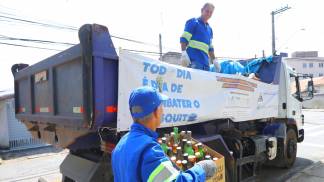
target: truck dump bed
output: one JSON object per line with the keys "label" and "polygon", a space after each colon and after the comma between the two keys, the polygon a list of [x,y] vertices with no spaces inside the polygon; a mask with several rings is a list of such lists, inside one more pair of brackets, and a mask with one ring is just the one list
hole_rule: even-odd
{"label": "truck dump bed", "polygon": [[[118,57],[106,27],[95,25],[84,25],[79,32],[80,44],[74,46],[58,54],[48,58],[34,65],[23,68],[20,64],[12,67],[15,83],[15,106],[16,117],[25,122],[31,131],[37,136],[51,143],[53,140],[60,143],[60,138],[64,138],[69,137],[75,139],[74,136],[85,135],[94,131],[98,128],[106,126],[112,127],[116,126],[117,109]],[[45,132],[53,133],[53,137],[51,140]],[[69,130],[76,130],[70,134]],[[59,136],[60,133],[66,136]]]}

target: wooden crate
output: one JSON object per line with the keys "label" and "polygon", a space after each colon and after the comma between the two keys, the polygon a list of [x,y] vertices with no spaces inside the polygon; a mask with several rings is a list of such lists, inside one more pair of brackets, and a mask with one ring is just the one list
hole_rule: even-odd
{"label": "wooden crate", "polygon": [[[223,156],[209,147],[205,145],[202,143],[204,148],[208,150],[206,151],[213,157],[217,157],[218,159],[219,160],[215,161],[217,168],[216,172],[214,176],[208,180],[206,181],[209,182],[225,182],[225,160],[224,156]],[[193,139],[191,140],[195,143],[199,142],[197,140]]]}

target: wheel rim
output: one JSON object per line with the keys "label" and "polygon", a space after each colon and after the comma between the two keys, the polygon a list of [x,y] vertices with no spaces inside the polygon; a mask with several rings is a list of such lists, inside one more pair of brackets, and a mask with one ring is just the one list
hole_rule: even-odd
{"label": "wheel rim", "polygon": [[287,152],[288,150],[287,156],[288,158],[292,158],[292,155],[293,157],[296,151],[297,145],[295,141],[291,140],[289,140],[288,144],[288,148]]}

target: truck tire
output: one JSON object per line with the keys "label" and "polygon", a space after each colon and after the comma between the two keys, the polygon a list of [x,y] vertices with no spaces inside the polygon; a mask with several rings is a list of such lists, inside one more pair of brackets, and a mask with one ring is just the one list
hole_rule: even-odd
{"label": "truck tire", "polygon": [[288,128],[286,136],[286,142],[285,140],[286,147],[285,145],[284,160],[284,165],[281,167],[289,168],[293,165],[296,159],[297,149],[297,136],[296,131],[292,128]]}

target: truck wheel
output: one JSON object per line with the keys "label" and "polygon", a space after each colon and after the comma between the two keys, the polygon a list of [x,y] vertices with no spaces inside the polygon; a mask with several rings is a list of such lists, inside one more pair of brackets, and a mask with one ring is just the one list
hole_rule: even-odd
{"label": "truck wheel", "polygon": [[294,163],[296,159],[297,149],[297,136],[295,130],[292,128],[288,128],[286,136],[286,143],[284,157],[284,166],[282,167],[289,168],[290,168]]}

